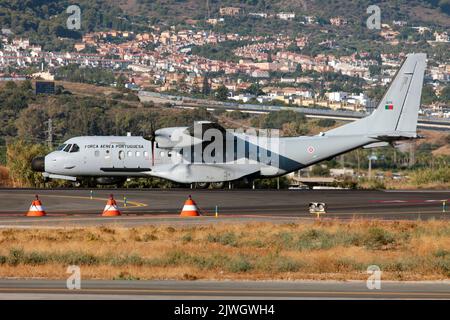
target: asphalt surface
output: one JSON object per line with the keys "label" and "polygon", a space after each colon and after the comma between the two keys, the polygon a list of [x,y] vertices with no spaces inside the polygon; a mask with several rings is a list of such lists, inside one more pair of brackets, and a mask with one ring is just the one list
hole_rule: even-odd
{"label": "asphalt surface", "polygon": [[[0,226],[57,226],[62,224],[81,225],[96,225],[108,223],[122,224],[126,226],[156,223],[191,224],[212,223],[216,221],[237,222],[253,221],[286,222],[316,219],[308,212],[308,203],[313,202],[325,202],[328,207],[326,215],[322,215],[322,219],[385,219],[389,220],[450,219],[450,190],[440,191],[365,191],[343,190],[251,190],[244,189],[224,190],[158,189],[136,190],[125,189],[93,190],[92,197],[89,189],[43,190],[0,189]],[[197,202],[202,218],[180,218],[179,214],[184,203],[189,195]],[[121,217],[105,218],[100,216],[108,198],[112,192],[123,214]],[[24,216],[36,194],[38,194],[48,215],[42,218],[32,218]],[[443,201],[447,201],[446,212],[443,212]],[[218,218],[214,218],[217,205]]]}
{"label": "asphalt surface", "polygon": [[199,281],[87,281],[81,281],[81,289],[68,290],[65,281],[43,280],[0,280],[0,299],[166,299],[200,299],[204,300],[233,299],[241,300],[246,299],[450,299],[450,282],[400,282],[382,281],[380,289],[369,290],[365,281],[350,281],[346,282],[326,281]]}

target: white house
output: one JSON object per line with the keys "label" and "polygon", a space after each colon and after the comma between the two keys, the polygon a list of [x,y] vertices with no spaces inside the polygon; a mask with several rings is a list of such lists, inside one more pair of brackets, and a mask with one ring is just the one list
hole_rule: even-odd
{"label": "white house", "polygon": [[347,92],[331,92],[329,93],[328,94],[328,100],[331,102],[340,102],[348,99],[348,95],[349,96]]}

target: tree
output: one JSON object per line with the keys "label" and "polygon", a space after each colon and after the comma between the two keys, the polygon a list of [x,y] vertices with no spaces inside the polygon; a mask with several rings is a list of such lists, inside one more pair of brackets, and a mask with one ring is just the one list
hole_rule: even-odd
{"label": "tree", "polygon": [[227,88],[223,85],[221,85],[216,91],[216,99],[220,101],[226,101],[228,98],[229,92],[228,88]]}
{"label": "tree", "polygon": [[202,90],[202,94],[208,96],[206,95],[210,95],[211,91],[211,86],[210,88],[209,80],[207,75],[206,74],[203,78]]}
{"label": "tree", "polygon": [[450,86],[446,86],[441,92],[439,98],[441,102],[448,104],[450,104]]}
{"label": "tree", "polygon": [[33,171],[30,164],[33,158],[37,156],[41,156],[46,154],[50,151],[43,144],[33,144],[20,139],[17,139],[7,145],[7,166],[9,169],[10,178],[14,186],[21,187],[42,187],[44,184],[44,180],[42,174]]}
{"label": "tree", "polygon": [[42,140],[45,139],[45,132],[46,126],[45,121],[47,121],[48,117],[42,109],[28,108],[21,111],[19,117],[16,121],[16,125],[18,132],[19,137],[29,139],[38,139]]}
{"label": "tree", "polygon": [[381,66],[377,65],[370,65],[369,68],[370,76],[376,76],[381,74]]}
{"label": "tree", "polygon": [[425,105],[429,105],[436,101],[437,99],[437,97],[434,90],[432,86],[425,86],[423,87],[422,96],[422,103]]}
{"label": "tree", "polygon": [[259,85],[259,84],[254,83],[250,85],[245,91],[246,92],[253,95],[257,96],[262,95],[264,95],[264,93]]}

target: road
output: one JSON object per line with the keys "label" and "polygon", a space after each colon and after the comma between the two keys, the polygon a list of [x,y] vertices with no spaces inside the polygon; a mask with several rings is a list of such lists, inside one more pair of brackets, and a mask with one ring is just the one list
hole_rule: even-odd
{"label": "road", "polygon": [[[443,212],[443,201],[450,202],[450,191],[364,191],[342,190],[251,190],[244,189],[224,190],[160,189],[134,190],[127,189],[115,190],[93,190],[92,200],[90,190],[71,189],[63,190],[38,190],[0,189],[0,226],[59,224],[66,222],[73,224],[102,224],[107,221],[127,225],[136,225],[148,223],[208,223],[218,220],[214,216],[217,205],[219,221],[264,221],[285,222],[314,219],[308,211],[308,202],[326,202],[329,210],[322,218],[343,219],[385,219],[389,220],[450,219],[449,207]],[[179,218],[180,211],[189,194],[195,200],[203,217],[192,219]],[[100,216],[110,193],[114,195],[124,216],[116,218],[104,218]],[[47,217],[43,218],[24,217],[36,193],[39,195],[47,212]],[[126,196],[127,207],[123,205]]]}
{"label": "road", "polygon": [[434,282],[400,282],[382,281],[380,290],[369,290],[365,281],[350,281],[346,282],[326,281],[212,281],[109,281],[105,280],[81,281],[81,290],[67,290],[65,281],[47,280],[0,280],[0,299],[166,299],[194,299],[209,300],[232,299],[240,300],[251,299],[450,299],[450,281]]}

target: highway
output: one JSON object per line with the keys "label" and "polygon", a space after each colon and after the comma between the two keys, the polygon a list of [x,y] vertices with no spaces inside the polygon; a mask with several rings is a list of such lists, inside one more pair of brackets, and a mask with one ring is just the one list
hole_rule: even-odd
{"label": "highway", "polygon": [[[162,223],[185,224],[214,223],[218,221],[231,222],[264,221],[284,223],[316,219],[308,211],[308,202],[325,202],[328,206],[327,213],[321,217],[325,219],[382,219],[386,220],[449,219],[450,190],[442,191],[365,191],[343,190],[253,190],[244,189],[222,190],[161,189],[134,190],[130,189],[93,189],[92,200],[90,190],[82,189],[35,190],[27,189],[0,189],[0,226],[29,226],[60,225],[65,222],[74,225],[101,225],[107,223],[113,223],[131,226]],[[184,202],[190,194],[196,202],[202,216],[194,219],[179,218],[179,214]],[[110,193],[113,193],[123,214],[121,217],[105,218],[100,216]],[[43,218],[24,217],[36,193],[40,197],[48,215]],[[448,203],[443,213],[443,201]],[[218,218],[214,217],[217,205]]]}
{"label": "highway", "polygon": [[135,281],[81,280],[81,289],[68,290],[65,281],[57,280],[0,280],[0,299],[132,299],[152,299],[175,300],[179,299],[198,300],[214,300],[279,299],[379,299],[450,299],[450,281],[432,282],[403,282],[381,281],[381,289],[368,290],[366,281],[348,281],[344,282],[330,281]]}

